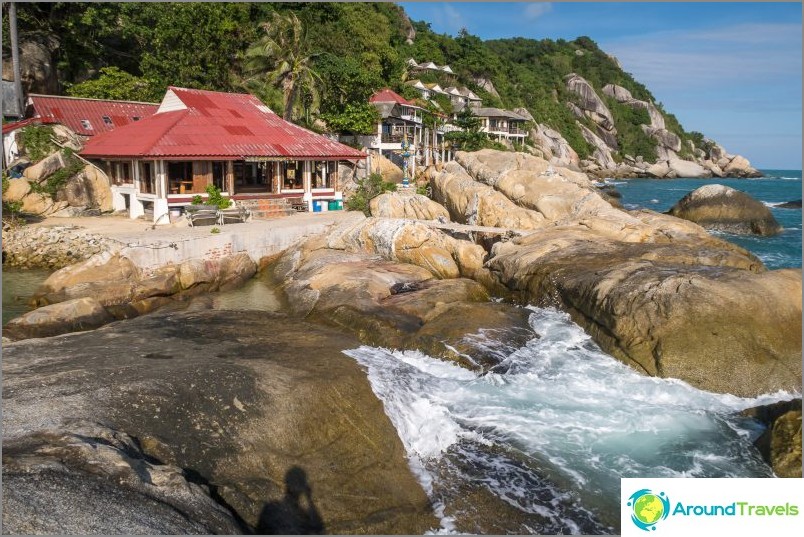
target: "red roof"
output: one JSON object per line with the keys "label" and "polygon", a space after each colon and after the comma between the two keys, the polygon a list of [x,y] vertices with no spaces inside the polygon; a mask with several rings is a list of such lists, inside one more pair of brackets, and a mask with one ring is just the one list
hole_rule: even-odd
{"label": "red roof", "polygon": [[4,124],[2,126],[2,134],[6,134],[13,131],[27,126],[36,123],[42,122],[36,118],[29,118],[22,120],[18,121]]}
{"label": "red roof", "polygon": [[158,104],[129,101],[120,101],[31,94],[29,97],[34,109],[33,116],[40,119],[44,123],[58,123],[66,126],[78,134],[86,136],[93,136],[98,134],[112,131],[116,128],[136,122],[134,118],[143,119],[153,115],[158,109]]}
{"label": "red roof", "polygon": [[370,103],[387,103],[391,102],[409,106],[417,106],[407,100],[395,92],[388,88],[385,88],[374,93],[369,100]]}
{"label": "red roof", "polygon": [[282,157],[336,159],[364,159],[366,154],[283,120],[252,95],[225,93],[170,87],[159,112],[148,118],[90,139],[81,154],[86,157],[120,157],[187,158],[198,157],[228,159],[237,159],[247,157]]}

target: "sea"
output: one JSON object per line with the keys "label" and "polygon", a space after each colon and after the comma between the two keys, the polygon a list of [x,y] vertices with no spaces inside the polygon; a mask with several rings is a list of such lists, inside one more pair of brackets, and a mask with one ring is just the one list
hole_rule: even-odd
{"label": "sea", "polygon": [[[499,351],[506,367],[482,375],[418,352],[363,346],[343,352],[360,364],[406,449],[409,465],[432,500],[440,522],[430,533],[619,534],[619,479],[625,477],[774,477],[752,443],[762,432],[762,425],[739,414],[743,409],[802,396],[800,392],[768,393],[752,399],[703,391],[676,379],[647,378],[603,352],[569,316],[559,310],[529,307],[530,323],[539,336],[514,351],[491,333],[466,334]],[[756,253],[769,268],[801,267],[802,218],[800,209],[781,209],[779,203],[801,199],[802,171],[766,170],[762,179],[720,179],[716,181],[747,193],[767,204],[785,230],[776,237],[721,236]],[[665,211],[687,193],[713,180],[682,179],[664,180],[614,181],[626,207]],[[280,311],[285,307],[267,278],[255,278],[238,290],[206,297],[204,307],[219,309],[253,309]],[[28,297],[48,273],[44,271],[3,271],[3,319],[24,312]]]}

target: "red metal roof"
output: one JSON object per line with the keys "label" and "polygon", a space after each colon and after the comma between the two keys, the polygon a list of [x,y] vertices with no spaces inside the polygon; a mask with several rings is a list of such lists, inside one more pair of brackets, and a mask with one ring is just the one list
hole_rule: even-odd
{"label": "red metal roof", "polygon": [[391,102],[411,106],[417,106],[407,100],[395,92],[388,88],[385,88],[374,93],[369,100],[370,103],[384,103]]}
{"label": "red metal roof", "polygon": [[40,119],[44,123],[58,123],[66,126],[78,134],[86,136],[91,136],[112,131],[116,128],[135,122],[134,117],[144,119],[154,114],[158,108],[158,104],[129,101],[120,101],[31,94],[29,97],[34,109],[33,116]]}
{"label": "red metal roof", "polygon": [[22,128],[31,124],[38,123],[42,122],[36,118],[29,118],[24,120],[3,124],[2,127],[2,133],[6,134],[12,131]]}
{"label": "red metal roof", "polygon": [[86,157],[218,158],[223,159],[235,159],[247,157],[282,157],[336,159],[364,159],[366,154],[283,120],[252,95],[225,93],[169,87],[186,108],[157,113],[148,118],[90,139],[81,154]]}

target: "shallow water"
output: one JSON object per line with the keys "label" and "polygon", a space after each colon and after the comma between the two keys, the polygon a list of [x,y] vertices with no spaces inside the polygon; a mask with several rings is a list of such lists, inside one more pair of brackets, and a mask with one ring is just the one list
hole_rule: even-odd
{"label": "shallow water", "polygon": [[8,321],[21,315],[31,310],[28,304],[29,299],[39,286],[45,281],[52,271],[44,269],[8,269],[3,266],[2,275],[2,324],[5,325]]}
{"label": "shallow water", "polygon": [[500,371],[482,376],[416,352],[401,352],[363,346],[346,352],[365,368],[373,389],[383,403],[406,448],[411,464],[440,507],[445,530],[475,531],[479,514],[469,512],[452,491],[472,485],[484,488],[503,507],[516,509],[516,516],[508,516],[509,526],[494,529],[517,533],[617,533],[619,526],[619,478],[624,477],[769,477],[773,475],[751,443],[760,431],[755,423],[734,414],[746,408],[792,397],[783,393],[749,399],[701,391],[681,381],[643,376],[602,352],[566,314],[550,309],[534,309],[530,322],[540,336],[507,357]]}

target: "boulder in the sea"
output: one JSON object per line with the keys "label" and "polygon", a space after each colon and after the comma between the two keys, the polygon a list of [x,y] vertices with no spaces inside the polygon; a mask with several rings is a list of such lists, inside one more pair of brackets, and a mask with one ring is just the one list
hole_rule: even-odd
{"label": "boulder in the sea", "polygon": [[781,203],[775,206],[778,208],[793,209],[801,209],[802,207],[802,201],[800,198],[799,200],[795,200],[782,203]]}
{"label": "boulder in the sea", "polygon": [[723,185],[715,184],[709,184],[692,191],[679,201],[669,210],[668,214],[698,223],[706,228],[742,234],[773,235],[781,232],[781,227],[773,216],[768,207],[745,193]]}
{"label": "boulder in the sea", "polygon": [[113,317],[93,298],[86,297],[74,299],[39,308],[9,321],[4,328],[4,334],[14,339],[20,339],[52,336],[65,333],[93,329],[112,321]]}
{"label": "boulder in the sea", "polygon": [[703,178],[711,176],[711,171],[706,170],[704,167],[694,162],[675,158],[668,161],[669,171],[668,175],[680,178]]}
{"label": "boulder in the sea", "polygon": [[446,208],[425,196],[418,194],[404,194],[395,192],[381,194],[370,201],[371,216],[385,218],[396,218],[426,220],[440,220],[449,221],[449,213]]}
{"label": "boulder in the sea", "polygon": [[747,159],[740,155],[738,155],[733,157],[727,165],[723,169],[725,176],[732,177],[750,178],[751,177],[762,177],[762,173],[752,167]]}
{"label": "boulder in the sea", "polygon": [[757,420],[767,427],[764,433],[756,440],[755,444],[764,458],[773,469],[775,474],[780,477],[802,478],[802,400],[799,398],[791,400],[753,408],[747,410],[742,413]]}

